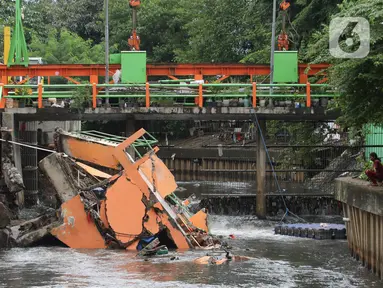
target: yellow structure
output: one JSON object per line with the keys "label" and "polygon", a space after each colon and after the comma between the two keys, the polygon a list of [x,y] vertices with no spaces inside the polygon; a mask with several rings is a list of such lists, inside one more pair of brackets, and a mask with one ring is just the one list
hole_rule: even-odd
{"label": "yellow structure", "polygon": [[10,49],[11,33],[10,27],[6,27],[8,26],[4,27],[4,64],[7,65],[8,63],[9,53]]}

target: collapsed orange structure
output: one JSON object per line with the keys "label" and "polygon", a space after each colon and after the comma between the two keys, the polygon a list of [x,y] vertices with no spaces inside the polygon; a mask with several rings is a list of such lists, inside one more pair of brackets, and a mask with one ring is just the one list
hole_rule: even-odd
{"label": "collapsed orange structure", "polygon": [[[128,138],[114,137],[94,137],[100,134],[86,134],[58,131],[56,139],[56,148],[78,162],[82,160],[86,164],[116,170],[117,174],[101,182],[95,187],[83,191],[79,191],[79,195],[62,204],[61,209],[62,224],[52,230],[51,234],[71,248],[98,248],[117,247],[129,250],[137,250],[138,245],[142,239],[150,237],[157,237],[161,243],[169,248],[182,249],[187,249],[195,247],[212,246],[219,243],[208,237],[207,214],[202,210],[193,215],[179,198],[173,193],[177,187],[174,177],[166,166],[157,156],[158,147],[152,147],[148,140],[151,136],[143,128]],[[93,168],[83,164],[89,173],[96,175],[105,175]],[[139,157],[135,160],[128,150],[135,150]],[[145,154],[141,156],[139,150],[146,150]],[[98,190],[101,196],[94,192]]]}

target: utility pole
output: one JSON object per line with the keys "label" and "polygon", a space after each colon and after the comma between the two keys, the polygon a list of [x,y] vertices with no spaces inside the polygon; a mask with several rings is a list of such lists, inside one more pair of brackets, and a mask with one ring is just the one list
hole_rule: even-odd
{"label": "utility pole", "polygon": [[[106,64],[105,71],[105,84],[109,84],[109,14],[108,9],[109,1],[107,0],[104,1],[105,17],[105,66]],[[109,95],[109,89],[110,88],[106,87],[105,88],[106,95]],[[109,98],[106,98],[106,104],[109,104]]]}
{"label": "utility pole", "polygon": [[[270,75],[270,84],[273,84],[274,82],[274,58],[275,46],[276,28],[276,13],[277,5],[276,0],[273,0],[273,12],[272,29],[271,48],[270,67],[271,74]],[[273,91],[273,87],[270,87],[270,93],[271,95]]]}

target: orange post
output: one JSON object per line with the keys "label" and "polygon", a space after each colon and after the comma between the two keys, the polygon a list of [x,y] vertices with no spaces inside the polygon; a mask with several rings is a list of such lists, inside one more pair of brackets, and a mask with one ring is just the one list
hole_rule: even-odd
{"label": "orange post", "polygon": [[307,107],[311,107],[311,85],[308,81],[306,84],[306,93]]}
{"label": "orange post", "polygon": [[150,106],[150,89],[149,84],[150,83],[146,82],[146,108],[149,108]]}
{"label": "orange post", "polygon": [[0,108],[5,108],[4,106],[6,105],[2,103],[4,102],[3,99],[5,99],[4,96],[4,83],[0,83],[1,93],[0,97],[1,95],[0,104]]}
{"label": "orange post", "polygon": [[200,108],[204,107],[203,106],[203,85],[201,84],[199,84],[199,99],[198,103]]}
{"label": "orange post", "polygon": [[92,85],[92,101],[93,109],[97,108],[97,85],[98,84],[94,83]]}
{"label": "orange post", "polygon": [[41,81],[38,85],[38,106],[39,110],[41,108],[43,108],[43,101],[42,101],[43,87]]}
{"label": "orange post", "polygon": [[2,97],[0,101],[0,109],[4,109],[6,105],[6,97],[4,97],[8,95],[8,89],[7,89],[3,86],[6,85],[8,82],[8,78],[7,76],[3,76],[1,79],[1,84],[3,89],[2,90]]}
{"label": "orange post", "polygon": [[308,75],[303,72],[299,74],[299,83],[302,84],[307,83],[308,81]]}
{"label": "orange post", "polygon": [[256,106],[257,89],[256,82],[253,82],[252,95],[252,102],[253,108],[256,108],[257,104]]}

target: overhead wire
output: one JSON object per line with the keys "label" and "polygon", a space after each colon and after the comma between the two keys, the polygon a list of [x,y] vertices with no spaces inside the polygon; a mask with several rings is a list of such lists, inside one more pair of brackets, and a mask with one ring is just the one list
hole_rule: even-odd
{"label": "overhead wire", "polygon": [[39,146],[25,144],[21,142],[18,142],[7,140],[0,138],[0,141],[4,142],[8,142],[12,144],[25,147],[30,148],[47,152],[53,153],[57,153],[57,151],[47,149],[39,147]]}
{"label": "overhead wire", "polygon": [[[253,123],[254,121],[256,125],[263,145],[264,145],[266,154],[267,157],[271,167],[272,173],[274,177],[275,182],[277,186],[278,193],[279,193],[282,199],[285,210],[285,213],[280,222],[282,222],[287,215],[289,214],[302,221],[307,222],[307,221],[295,214],[289,210],[285,199],[281,188],[279,183],[275,169],[268,150],[262,130],[256,113],[254,109],[251,109],[251,113],[253,114],[254,118]],[[262,143],[257,143],[258,146]]]}

